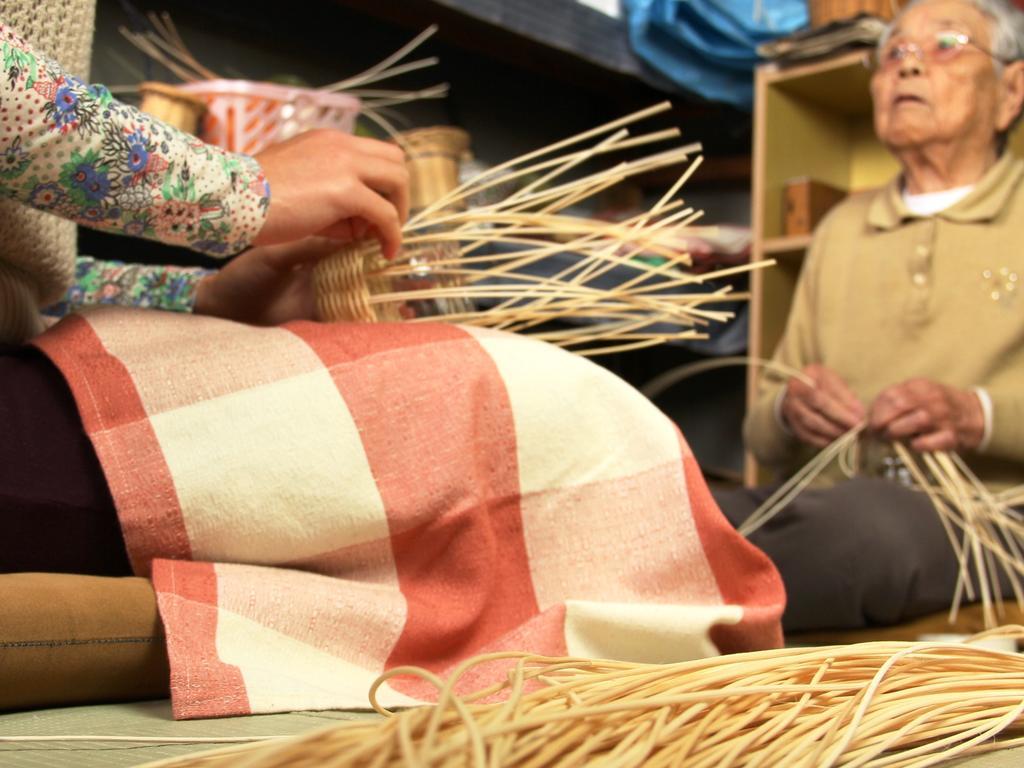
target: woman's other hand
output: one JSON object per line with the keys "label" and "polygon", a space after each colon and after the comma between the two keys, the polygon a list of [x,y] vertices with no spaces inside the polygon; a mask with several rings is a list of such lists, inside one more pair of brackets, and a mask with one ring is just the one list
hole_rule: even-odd
{"label": "woman's other hand", "polygon": [[319,260],[338,251],[340,246],[336,240],[322,237],[310,237],[296,242],[281,245],[255,247],[243,252],[225,265],[221,270],[204,278],[198,285],[194,310],[196,314],[205,314],[258,325],[276,325],[298,319],[315,319],[315,288],[312,271]]}

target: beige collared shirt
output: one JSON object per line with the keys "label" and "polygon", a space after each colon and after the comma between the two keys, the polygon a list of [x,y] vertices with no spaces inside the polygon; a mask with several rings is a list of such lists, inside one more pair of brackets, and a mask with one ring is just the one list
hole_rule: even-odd
{"label": "beige collared shirt", "polygon": [[[929,217],[915,217],[902,201],[899,178],[880,190],[853,196],[829,213],[816,232],[799,281],[785,333],[774,358],[798,369],[816,361],[837,371],[866,405],[885,387],[918,376],[961,388],[982,387],[988,392],[994,410],[991,437],[984,453],[966,457],[984,481],[997,488],[1024,483],[1024,296],[1024,189],[1024,162],[1006,153],[960,202]],[[780,428],[773,414],[773,402],[783,384],[767,378],[744,425],[747,444],[762,463],[788,472],[813,454]]]}

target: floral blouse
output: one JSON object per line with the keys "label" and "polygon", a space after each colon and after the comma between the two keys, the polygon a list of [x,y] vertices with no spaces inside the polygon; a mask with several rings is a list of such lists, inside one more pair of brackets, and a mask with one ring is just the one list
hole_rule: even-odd
{"label": "floral blouse", "polygon": [[[258,164],[253,158],[216,148],[114,99],[104,86],[87,84],[62,70],[59,65],[36,52],[12,30],[0,23],[0,196],[13,198],[93,228],[180,245],[215,256],[228,256],[246,248],[261,229],[269,206],[270,190]],[[69,291],[68,300],[90,296],[113,298],[113,291],[126,292],[124,304],[133,296],[144,305],[189,308],[200,272],[175,268],[105,266],[88,259],[78,261],[78,283]],[[112,280],[110,269],[120,270]]]}
{"label": "floral blouse", "polygon": [[80,255],[76,260],[75,277],[63,300],[42,310],[43,314],[50,317],[62,317],[78,307],[100,304],[113,304],[185,312],[191,311],[194,305],[199,281],[214,271],[193,267],[153,266],[98,260]]}

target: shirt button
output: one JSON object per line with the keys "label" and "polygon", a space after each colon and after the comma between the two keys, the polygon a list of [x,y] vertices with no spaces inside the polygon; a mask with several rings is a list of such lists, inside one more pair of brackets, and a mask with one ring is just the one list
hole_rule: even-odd
{"label": "shirt button", "polygon": [[912,280],[915,285],[919,287],[924,287],[927,283],[927,275],[921,272],[917,272],[912,275]]}
{"label": "shirt button", "polygon": [[928,256],[930,252],[930,249],[927,245],[921,244],[916,246],[916,252],[918,256],[924,257]]}

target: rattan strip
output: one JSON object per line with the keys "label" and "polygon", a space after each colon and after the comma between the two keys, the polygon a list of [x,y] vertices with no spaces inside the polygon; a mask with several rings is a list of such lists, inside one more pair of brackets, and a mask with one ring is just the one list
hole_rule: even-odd
{"label": "rattan strip", "polygon": [[344,248],[337,253],[320,261],[314,271],[318,317],[332,321],[374,322],[380,319],[370,301],[370,285],[368,284],[366,262],[373,261],[370,244],[361,242]]}
{"label": "rattan strip", "polygon": [[[322,297],[319,303],[322,320],[357,320],[350,307],[368,301],[380,317],[380,305],[395,305],[402,319],[447,321],[530,334],[584,355],[602,354],[677,340],[705,337],[707,324],[729,320],[733,312],[714,304],[745,299],[726,286],[712,291],[700,286],[771,263],[746,264],[700,275],[692,274],[690,256],[679,249],[680,236],[702,215],[673,198],[700,164],[699,145],[690,144],[623,162],[576,177],[587,161],[606,160],[615,153],[678,137],[674,128],[631,137],[628,126],[667,109],[662,103],[507,162],[458,186],[416,213],[405,226],[403,250],[393,262],[381,263],[366,277],[381,278],[373,286],[360,285],[354,264],[342,264],[342,258],[353,258],[350,249],[318,266],[318,292],[353,291],[357,298]],[[624,222],[601,221],[563,214],[562,210],[640,173],[681,164],[686,168],[652,208]],[[510,179],[532,179],[493,204],[465,206],[484,192],[509,183]],[[557,254],[569,254],[567,265],[551,276],[538,275],[533,266]],[[452,255],[423,259],[419,250],[428,245],[440,251],[447,247]],[[437,310],[419,314],[411,305]]]}
{"label": "rattan strip", "polygon": [[[932,766],[961,755],[997,749],[1024,741],[1024,657],[964,644],[885,642],[815,648],[778,649],[664,665],[495,654],[471,660],[444,682],[424,670],[405,668],[389,671],[376,685],[401,675],[415,675],[439,687],[438,705],[403,711],[382,721],[350,723],[277,743],[229,748],[153,764],[150,768],[270,768],[374,766],[622,766],[685,766],[697,768],[754,768],[758,766]],[[502,660],[509,666],[505,683],[461,697],[453,691],[461,676],[473,667]],[[989,635],[1021,637],[1024,627],[1007,627]],[[497,694],[505,698],[495,703],[479,703]]]}

